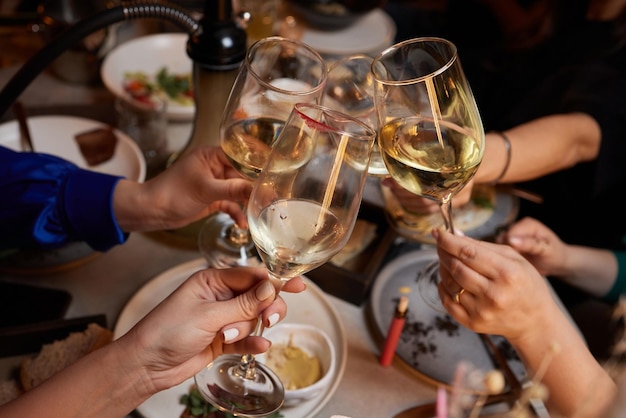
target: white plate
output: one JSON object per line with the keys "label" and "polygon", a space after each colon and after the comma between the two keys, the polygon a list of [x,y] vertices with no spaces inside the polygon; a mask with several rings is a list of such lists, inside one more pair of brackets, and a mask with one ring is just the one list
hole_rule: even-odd
{"label": "white plate", "polygon": [[[74,138],[75,134],[107,125],[94,120],[70,116],[32,116],[27,121],[36,152],[48,153],[68,160],[83,168],[102,173],[122,176],[140,182],[144,181],[146,173],[146,163],[141,151],[132,139],[120,131],[114,130],[118,140],[114,155],[110,160],[96,166],[88,166]],[[71,268],[79,265],[98,254],[84,242],[72,242],[56,249],[23,249],[0,253],[0,271],[34,274],[43,274]],[[0,145],[20,152],[19,126],[15,120],[0,125]]]}
{"label": "white plate", "polygon": [[303,34],[302,41],[314,48],[322,55],[328,55],[341,56],[353,54],[362,53],[374,56],[393,43],[396,32],[396,25],[387,13],[380,9],[374,9],[352,25],[344,29],[333,31],[327,31],[306,27]]}
{"label": "white plate", "polygon": [[[168,33],[144,36],[134,39],[119,45],[110,51],[106,56],[101,67],[101,77],[104,84],[112,93],[119,97],[129,97],[123,88],[125,72],[135,72],[140,71],[152,78],[161,68],[166,67],[169,72],[176,74],[192,73],[193,63],[186,53],[186,43],[189,35],[182,33]],[[169,120],[186,121],[192,120],[195,113],[195,105],[185,106],[175,103],[169,102],[167,112]]]}
{"label": "white plate", "polygon": [[[345,331],[338,314],[319,287],[310,280],[305,278],[307,289],[304,293],[296,294],[282,293],[288,307],[287,317],[280,323],[300,323],[313,325],[325,331],[333,342],[337,356],[337,366],[333,382],[320,397],[289,408],[283,408],[281,412],[285,418],[299,418],[312,417],[326,404],[338,387],[346,367],[347,355],[347,343]],[[207,266],[205,259],[198,259],[177,266],[157,276],[141,288],[127,303],[119,317],[114,330],[114,339],[125,333],[191,275]],[[186,393],[193,382],[193,377],[179,385],[154,395],[138,407],[137,411],[146,418],[170,418],[180,416],[184,408],[179,402],[181,396]]]}
{"label": "white plate", "polygon": [[[478,335],[459,324],[447,314],[435,311],[424,302],[419,293],[416,282],[417,272],[437,257],[435,250],[419,250],[410,252],[396,258],[383,268],[376,279],[370,295],[370,312],[373,316],[379,336],[386,335],[399,297],[405,293],[409,299],[409,308],[405,325],[395,353],[425,381],[438,385],[442,384],[451,387],[458,363],[465,360],[484,372],[496,368]],[[491,336],[520,381],[524,380],[526,373],[523,365],[508,342],[502,337]]]}
{"label": "white plate", "polygon": [[[34,149],[38,152],[54,155],[75,163],[79,167],[102,173],[123,176],[128,179],[141,182],[145,179],[146,169],[145,160],[140,150],[133,140],[121,131],[114,130],[118,140],[114,155],[111,159],[99,165],[90,167],[82,155],[74,136],[79,133],[106,126],[104,123],[89,119],[71,116],[35,116],[27,118],[27,123],[30,131]],[[0,145],[17,151],[21,151],[19,129],[17,121],[11,121],[0,125]]]}

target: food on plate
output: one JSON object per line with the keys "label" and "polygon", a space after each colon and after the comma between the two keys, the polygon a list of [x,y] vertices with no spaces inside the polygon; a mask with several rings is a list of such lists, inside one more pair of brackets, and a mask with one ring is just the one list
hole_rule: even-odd
{"label": "food on plate", "polygon": [[79,147],[81,153],[89,166],[94,166],[105,162],[112,158],[114,154],[118,139],[111,127],[103,127],[94,129],[76,134],[75,139]]}
{"label": "food on plate", "polygon": [[112,332],[95,323],[91,323],[84,331],[71,333],[68,337],[43,346],[39,354],[32,358],[26,358],[22,363],[20,370],[20,381],[25,391],[27,391],[36,387],[53,375],[69,366],[85,355],[111,342],[112,340]]}
{"label": "food on plate", "polygon": [[340,267],[345,266],[347,262],[358,255],[371,244],[376,237],[376,232],[377,228],[376,224],[360,219],[358,219],[355,224],[353,231],[348,241],[341,251],[333,257],[330,261],[333,264]]}
{"label": "food on plate", "polygon": [[[494,213],[496,201],[496,188],[490,185],[475,185],[472,190],[472,195],[470,201],[466,204],[454,210],[452,215],[455,228],[465,231],[470,231],[479,227],[487,222]],[[393,216],[400,216],[402,219],[401,223],[407,227],[415,231],[423,231],[428,234],[427,239],[430,240],[429,234],[432,229],[444,227],[442,215],[439,212],[425,215],[421,215],[408,212],[403,209],[399,201],[387,187],[383,187],[382,191],[385,201],[387,211]]]}
{"label": "food on plate", "polygon": [[51,343],[43,345],[41,350],[36,356],[25,358],[22,362],[18,377],[0,382],[0,405],[11,401],[23,393],[36,387],[53,375],[72,364],[85,355],[111,342],[113,335],[111,331],[95,323],[90,323],[84,331],[70,333],[64,340],[57,340]]}
{"label": "food on plate", "polygon": [[19,382],[15,379],[11,379],[0,382],[0,405],[7,403],[21,395],[24,391]]}
{"label": "food on plate", "polygon": [[[235,418],[235,415],[220,411],[210,403],[206,402],[195,385],[190,386],[189,393],[181,396],[180,403],[185,405],[185,409],[179,418]],[[276,412],[266,417],[269,418],[281,418],[284,416],[280,412]]]}
{"label": "food on plate", "polygon": [[286,390],[294,390],[306,387],[318,381],[322,376],[322,367],[320,361],[317,357],[310,355],[302,349],[294,345],[290,339],[289,344],[275,344],[267,351],[265,363],[271,369],[279,376]]}
{"label": "food on plate", "polygon": [[162,67],[153,77],[142,71],[128,72],[124,74],[123,88],[133,99],[149,105],[154,103],[155,98],[164,98],[173,103],[183,106],[191,106],[194,104],[193,97],[193,91],[191,73],[178,74],[170,73],[166,67]]}

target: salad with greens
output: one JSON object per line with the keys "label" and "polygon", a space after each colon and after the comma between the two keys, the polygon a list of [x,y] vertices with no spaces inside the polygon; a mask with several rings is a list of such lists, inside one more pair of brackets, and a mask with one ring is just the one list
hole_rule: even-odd
{"label": "salad with greens", "polygon": [[167,100],[168,102],[183,106],[194,106],[192,78],[191,73],[179,74],[171,73],[166,67],[162,67],[153,77],[142,71],[132,72],[128,72],[124,74],[123,88],[133,99],[148,105],[153,104],[156,97]]}

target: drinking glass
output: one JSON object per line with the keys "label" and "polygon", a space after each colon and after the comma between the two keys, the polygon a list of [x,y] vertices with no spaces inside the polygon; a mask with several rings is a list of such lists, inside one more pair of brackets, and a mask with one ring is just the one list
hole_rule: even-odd
{"label": "drinking glass", "polygon": [[[281,131],[295,103],[321,103],[327,76],[327,65],[320,55],[312,48],[302,42],[281,37],[268,37],[257,42],[250,47],[233,85],[220,122],[220,146],[235,169],[243,176],[252,181],[256,179],[266,161],[274,142]],[[217,212],[210,216],[200,231],[198,241],[200,251],[213,267],[222,268],[255,263],[254,247],[247,229],[241,228],[225,213]]]}
{"label": "drinking glass", "polygon": [[[357,119],[320,105],[299,102],[294,108],[270,153],[269,157],[254,186],[247,208],[247,214],[252,238],[275,287],[280,290],[284,282],[318,267],[339,252],[348,240],[356,222],[376,134],[374,130]],[[284,389],[278,377],[267,366],[255,362],[254,355],[221,355],[195,376],[198,388],[208,401],[224,411],[247,417],[268,415],[281,407],[284,397]],[[260,320],[256,335],[261,335],[263,328]]]}
{"label": "drinking glass", "polygon": [[[362,54],[354,54],[340,59],[329,64],[328,77],[324,93],[323,104],[327,106],[354,117],[366,123],[376,131],[378,131],[378,118],[374,98],[374,80],[371,68],[373,60],[370,56]],[[388,172],[384,163],[377,143],[375,143],[369,170],[369,175],[380,177],[388,176]]]}
{"label": "drinking glass", "polygon": [[[403,187],[416,194],[437,201],[440,207],[446,230],[454,231],[451,214],[451,200],[471,179],[481,163],[484,151],[484,132],[478,109],[471,89],[463,71],[455,45],[447,40],[429,37],[412,39],[397,44],[385,50],[374,59],[372,66],[375,82],[375,100],[379,118],[379,144],[383,158],[390,175]],[[444,312],[436,286],[439,280],[437,259],[418,275],[418,287],[423,298],[433,308]]]}

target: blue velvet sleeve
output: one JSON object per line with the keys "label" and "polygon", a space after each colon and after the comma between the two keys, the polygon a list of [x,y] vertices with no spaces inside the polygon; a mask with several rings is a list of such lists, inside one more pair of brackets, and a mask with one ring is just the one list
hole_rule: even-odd
{"label": "blue velvet sleeve", "polygon": [[128,236],[121,231],[113,214],[112,201],[114,188],[120,177],[82,169],[70,162],[51,155],[36,153],[20,153],[0,146],[0,230],[0,249],[32,247],[57,247],[71,241],[83,241],[96,250],[105,251],[115,245],[125,242]]}

